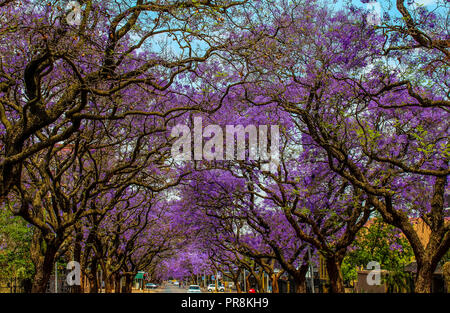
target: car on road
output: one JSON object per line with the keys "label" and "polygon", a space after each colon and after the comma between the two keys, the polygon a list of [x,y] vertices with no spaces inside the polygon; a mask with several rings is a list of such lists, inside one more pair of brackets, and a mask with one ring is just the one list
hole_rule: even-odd
{"label": "car on road", "polygon": [[158,285],[153,283],[147,283],[145,286],[146,289],[154,289],[158,288]]}
{"label": "car on road", "polygon": [[[211,292],[215,290],[216,289],[216,285],[214,284],[209,284],[207,288],[208,292]],[[224,286],[220,285],[218,285],[217,290],[220,292],[224,292],[225,290]]]}
{"label": "car on road", "polygon": [[190,293],[202,293],[202,292],[199,285],[190,285],[187,292]]}
{"label": "car on road", "polygon": [[176,280],[173,284],[176,286],[179,286],[179,282],[177,281]]}

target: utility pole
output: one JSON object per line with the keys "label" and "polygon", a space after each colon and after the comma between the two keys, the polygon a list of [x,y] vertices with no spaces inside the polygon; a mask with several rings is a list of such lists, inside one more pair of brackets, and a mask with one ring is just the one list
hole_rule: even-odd
{"label": "utility pole", "polygon": [[[308,244],[308,249],[307,247],[308,253],[308,261],[309,265],[310,277],[312,293],[315,293],[314,280],[314,273],[312,263],[311,250],[311,246],[312,245]],[[311,231],[311,225],[308,229],[308,235],[310,235]]]}
{"label": "utility pole", "polygon": [[310,277],[312,293],[315,293],[314,280],[314,275],[312,263],[311,258],[311,254],[310,247],[308,244],[308,251],[309,265]]}
{"label": "utility pole", "polygon": [[218,292],[218,284],[217,269],[215,272],[215,292]]}
{"label": "utility pole", "polygon": [[[57,279],[57,261],[55,258],[55,289],[54,293],[57,293],[58,284]],[[55,232],[55,240],[57,236],[57,235]]]}
{"label": "utility pole", "polygon": [[261,281],[262,283],[262,288],[260,289],[264,290],[265,288],[265,281],[264,280],[265,276],[265,272],[263,270],[262,275],[263,273]]}
{"label": "utility pole", "polygon": [[102,293],[103,283],[102,279],[103,281],[102,269],[100,269],[100,293]]}
{"label": "utility pole", "polygon": [[245,293],[247,292],[246,288],[247,290],[246,281],[246,271],[244,267],[244,273],[243,271],[244,276],[243,279],[244,291]]}
{"label": "utility pole", "polygon": [[58,276],[57,271],[57,261],[55,261],[55,289],[54,293],[57,293],[58,285],[58,283],[57,278],[58,280],[57,274]]}

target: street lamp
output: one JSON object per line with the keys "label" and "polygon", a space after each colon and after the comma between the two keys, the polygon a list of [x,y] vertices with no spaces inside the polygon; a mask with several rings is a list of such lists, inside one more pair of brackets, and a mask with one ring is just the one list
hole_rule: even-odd
{"label": "street lamp", "polygon": [[309,263],[310,277],[312,293],[315,293],[314,280],[314,273],[312,264],[311,257],[310,245],[308,245],[308,255]]}
{"label": "street lamp", "polygon": [[247,290],[246,281],[246,271],[244,267],[243,278],[243,282],[244,290],[245,294],[247,292],[246,288]]}
{"label": "street lamp", "polygon": [[[314,280],[314,273],[312,264],[311,249],[311,244],[308,244],[307,250],[308,252],[308,261],[309,265],[310,277],[312,293],[315,293]],[[311,226],[309,226],[308,229],[308,235],[310,235],[311,231]]]}

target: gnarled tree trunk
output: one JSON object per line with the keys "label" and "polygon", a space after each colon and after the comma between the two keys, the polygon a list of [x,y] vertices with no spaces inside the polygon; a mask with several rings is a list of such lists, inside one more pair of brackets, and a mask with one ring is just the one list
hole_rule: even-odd
{"label": "gnarled tree trunk", "polygon": [[105,293],[113,293],[114,289],[114,278],[112,274],[108,274],[110,275],[104,275],[106,276],[104,282],[105,280]]}
{"label": "gnarled tree trunk", "polygon": [[325,259],[327,271],[329,277],[330,283],[330,293],[345,293],[345,289],[341,269],[342,258],[338,256],[334,255],[335,256],[330,256]]}
{"label": "gnarled tree trunk", "polygon": [[33,293],[45,293],[52,272],[56,254],[58,250],[59,245],[59,241],[55,239],[49,240],[44,240],[41,230],[35,229],[32,240],[31,247],[31,258],[35,268],[35,274],[33,280],[31,291]]}
{"label": "gnarled tree trunk", "polygon": [[279,289],[278,280],[279,279],[278,275],[274,274],[273,273],[271,277],[272,287],[272,293],[279,293]]}
{"label": "gnarled tree trunk", "polygon": [[133,276],[134,275],[126,274],[125,275],[125,281],[124,292],[127,293],[132,293]]}
{"label": "gnarled tree trunk", "polygon": [[88,276],[89,286],[89,293],[98,293],[99,291],[98,281],[96,275],[90,275]]}
{"label": "gnarled tree trunk", "polygon": [[119,274],[115,274],[114,285],[115,289],[115,293],[121,293],[120,287],[121,283],[121,276]]}

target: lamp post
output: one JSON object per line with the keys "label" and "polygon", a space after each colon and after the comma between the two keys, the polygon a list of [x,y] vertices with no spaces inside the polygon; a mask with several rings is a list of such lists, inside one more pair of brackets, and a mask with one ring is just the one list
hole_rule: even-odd
{"label": "lamp post", "polygon": [[215,272],[215,292],[218,292],[218,284],[217,269]]}
{"label": "lamp post", "polygon": [[58,280],[57,274],[58,276],[57,271],[57,261],[55,261],[55,288],[54,293],[57,293],[58,283],[57,278]]}
{"label": "lamp post", "polygon": [[[314,280],[314,273],[312,264],[311,249],[311,245],[309,244],[307,249],[308,253],[308,259],[310,275],[310,279],[311,285],[312,293],[315,293]],[[310,235],[311,231],[311,227],[312,226],[308,227],[308,235]]]}
{"label": "lamp post", "polygon": [[[58,276],[57,269],[57,261],[55,258],[55,288],[54,293],[57,293],[58,284],[57,279],[57,274]],[[55,240],[57,236],[57,235],[55,232]]]}
{"label": "lamp post", "polygon": [[248,292],[247,291],[246,280],[246,271],[244,267],[243,278],[244,293]]}
{"label": "lamp post", "polygon": [[310,277],[312,293],[315,293],[314,280],[314,275],[312,263],[311,258],[311,254],[310,247],[308,244],[308,253],[309,263]]}

